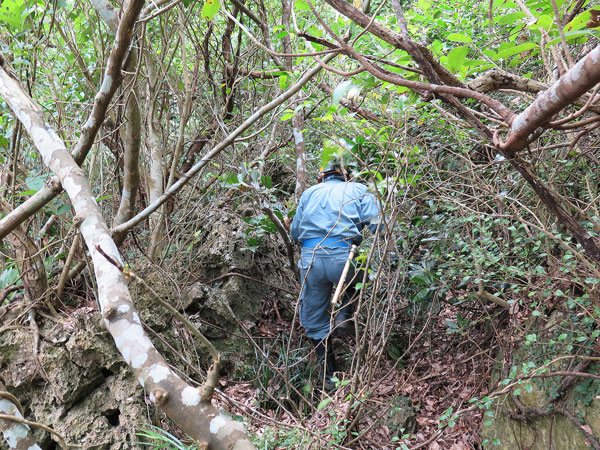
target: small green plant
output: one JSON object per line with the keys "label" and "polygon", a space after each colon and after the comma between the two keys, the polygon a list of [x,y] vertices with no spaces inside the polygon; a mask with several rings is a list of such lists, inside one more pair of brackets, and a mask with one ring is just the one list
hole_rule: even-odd
{"label": "small green plant", "polygon": [[150,447],[154,450],[164,449],[175,450],[192,450],[197,449],[197,445],[193,444],[189,446],[185,444],[178,438],[174,436],[165,430],[151,424],[147,424],[144,429],[143,429],[135,435],[145,440],[144,442],[135,442],[135,444]]}
{"label": "small green plant", "polygon": [[453,415],[453,407],[449,407],[439,418],[438,428],[442,428],[446,427],[453,428],[456,424],[457,419],[458,421],[459,416],[455,412]]}
{"label": "small green plant", "polygon": [[324,433],[330,436],[329,444],[341,444],[347,436],[348,432],[346,426],[347,420],[339,420],[336,416],[336,411],[331,410],[329,413],[331,421],[329,425],[326,429]]}
{"label": "small green plant", "polygon": [[[396,436],[392,437],[391,442],[396,442],[410,438],[410,434],[405,433],[405,429],[401,427],[400,432],[401,436]],[[400,443],[400,447],[396,447],[396,450],[407,450],[410,448],[404,443]]]}
{"label": "small green plant", "polygon": [[301,450],[301,449],[310,447],[310,438],[304,435],[303,431],[300,429],[287,429],[266,427],[261,429],[260,434],[251,434],[251,439],[253,443],[258,450],[267,450],[283,448],[290,448]]}

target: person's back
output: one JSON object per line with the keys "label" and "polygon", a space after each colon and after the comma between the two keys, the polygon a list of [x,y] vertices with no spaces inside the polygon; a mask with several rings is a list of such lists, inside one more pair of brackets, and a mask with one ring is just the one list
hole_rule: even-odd
{"label": "person's back", "polygon": [[290,231],[293,239],[302,243],[307,240],[327,237],[340,239],[359,244],[362,240],[361,232],[364,226],[369,226],[374,233],[379,217],[379,210],[372,194],[367,193],[367,186],[354,182],[346,182],[337,178],[332,178],[309,188],[303,193]]}
{"label": "person's back", "polygon": [[[318,184],[306,190],[302,195],[290,229],[292,238],[302,245],[301,256],[298,264],[302,282],[300,320],[315,348],[322,368],[323,385],[327,391],[335,387],[331,379],[335,370],[335,361],[332,350],[328,348],[328,338],[331,332],[331,320],[330,300],[334,284],[346,281],[340,279],[349,256],[351,246],[362,241],[362,230],[366,225],[374,233],[381,217],[378,205],[373,195],[367,192],[367,187],[362,184],[348,181],[345,171],[338,164],[332,163],[325,169],[321,169]],[[354,291],[354,268],[352,265],[346,279],[348,286],[342,302],[342,306],[336,313],[334,328],[348,332],[350,328],[352,309],[351,301]]]}

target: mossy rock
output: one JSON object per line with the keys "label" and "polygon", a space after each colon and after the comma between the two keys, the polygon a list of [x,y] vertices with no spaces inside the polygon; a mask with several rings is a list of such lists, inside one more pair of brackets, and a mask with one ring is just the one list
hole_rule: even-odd
{"label": "mossy rock", "polygon": [[[490,442],[491,448],[500,449],[508,449],[526,448],[532,450],[545,450],[554,448],[558,450],[587,450],[591,447],[581,429],[566,417],[559,413],[541,417],[526,422],[514,420],[502,413],[499,407],[504,407],[514,411],[514,404],[506,398],[496,402],[495,418],[482,428],[482,438]],[[586,418],[585,422],[595,436],[600,436],[600,402],[594,401],[590,407],[583,408],[576,405],[569,409],[576,415],[584,413]]]}

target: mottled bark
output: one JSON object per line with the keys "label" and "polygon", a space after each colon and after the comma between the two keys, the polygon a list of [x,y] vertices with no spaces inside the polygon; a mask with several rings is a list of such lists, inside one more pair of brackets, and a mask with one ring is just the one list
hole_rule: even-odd
{"label": "mottled bark", "polygon": [[214,119],[208,128],[203,130],[194,137],[192,143],[188,149],[184,162],[182,166],[182,170],[184,173],[190,170],[194,163],[195,154],[196,155],[200,154],[203,150],[206,144],[213,138],[215,133],[218,128],[218,123],[216,119]]}
{"label": "mottled bark", "polygon": [[[126,122],[125,126],[123,178],[123,185],[120,203],[119,207],[114,219],[113,226],[123,223],[133,217],[140,184],[140,168],[141,128],[141,114],[139,104],[139,92],[136,82],[133,78],[136,75],[131,75],[127,77],[127,82],[135,83],[128,97],[125,115]],[[132,49],[125,70],[131,73],[135,72],[138,60],[138,53],[136,49]],[[126,238],[126,232],[114,235],[116,245],[120,246]]]}
{"label": "mottled bark", "polygon": [[[163,143],[161,138],[157,107],[158,107],[158,95],[161,83],[153,59],[146,54],[146,66],[150,80],[147,84],[147,97],[148,103],[145,109],[146,113],[146,123],[147,137],[146,141],[150,154],[149,171],[146,180],[149,204],[155,202],[164,191],[164,182],[165,172],[163,159],[164,155]],[[161,218],[156,213],[150,217],[151,242],[157,242],[159,238],[157,231],[161,229],[159,225]]]}
{"label": "mottled bark", "polygon": [[[121,67],[124,59],[127,55],[133,29],[140,11],[143,1],[139,0],[132,0],[125,6],[121,17],[112,49],[107,62],[107,66],[102,84],[94,99],[92,110],[82,130],[79,140],[71,152],[76,162],[81,165],[92,145],[99,128],[104,120],[109,103],[122,81]],[[54,178],[50,182],[0,221],[0,240],[17,226],[29,218],[63,191],[58,179]],[[4,66],[0,60],[0,65]]]}
{"label": "mottled bark", "polygon": [[102,20],[107,26],[112,34],[116,33],[119,21],[117,12],[110,2],[106,0],[91,0],[92,5]]}
{"label": "mottled bark", "polygon": [[551,121],[553,116],[566,106],[572,103],[595,85],[600,82],[600,45],[582,59],[520,114],[513,121],[505,142],[496,141],[499,148],[512,152],[519,151],[527,146],[532,136],[536,136]]}
{"label": "mottled bark", "polygon": [[136,374],[140,383],[149,393],[150,400],[167,414],[181,429],[208,449],[250,449],[254,448],[244,432],[241,424],[219,414],[200,389],[188,385],[173,372],[145,334],[139,317],[133,306],[124,275],[98,251],[98,247],[116,261],[122,262],[118,251],[96,202],[85,174],[68,152],[63,142],[44,119],[41,108],[25,93],[21,86],[2,69],[0,73],[0,94],[24,126],[42,157],[44,164],[57,175],[71,202],[76,215],[81,221],[80,231],[92,258],[98,289],[98,299],[104,324],[114,339],[117,347],[126,362]]}
{"label": "mottled bark", "polygon": [[[237,67],[237,74],[243,77],[247,77],[253,79],[273,79],[278,78],[285,74],[281,69],[271,69],[263,71],[258,70],[254,70],[243,68]],[[233,73],[235,67],[231,64],[227,64],[226,67],[228,73]]]}
{"label": "mottled bark", "polygon": [[[138,60],[138,51],[134,46],[128,55],[125,70],[129,75],[125,78],[127,85],[132,84],[133,86],[128,96],[125,113],[124,166],[123,185],[120,204],[114,219],[113,226],[124,222],[133,216],[135,204],[140,184],[140,171],[139,164],[141,141],[141,114],[138,101],[140,97],[135,78]],[[117,33],[118,21],[116,12],[110,3],[105,0],[93,0],[92,2],[99,15],[113,33]],[[126,237],[126,233],[121,233],[114,236],[115,244],[119,247]]]}
{"label": "mottled bark", "polygon": [[546,84],[530,79],[509,73],[499,69],[492,69],[480,75],[468,83],[468,87],[476,91],[484,93],[501,89],[512,89],[524,92],[535,93],[546,90],[548,87]]}

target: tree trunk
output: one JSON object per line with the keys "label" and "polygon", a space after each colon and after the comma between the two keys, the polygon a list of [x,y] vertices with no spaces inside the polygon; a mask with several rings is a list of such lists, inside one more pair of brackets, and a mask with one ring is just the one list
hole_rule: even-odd
{"label": "tree trunk", "polygon": [[[136,374],[141,384],[149,393],[150,400],[161,409],[184,431],[208,449],[254,449],[243,430],[243,426],[220,414],[210,403],[210,398],[204,398],[201,390],[188,385],[173,372],[145,334],[138,315],[133,306],[124,275],[112,264],[105,257],[98,249],[116,261],[121,261],[117,247],[112,239],[84,172],[69,154],[64,144],[44,119],[41,108],[30,99],[19,84],[2,69],[0,73],[0,94],[24,125],[46,166],[56,174],[70,199],[76,214],[81,220],[80,230],[91,256],[98,287],[98,299],[105,326],[114,338],[116,345],[126,362]],[[134,14],[138,15],[143,2],[132,0]]]}

